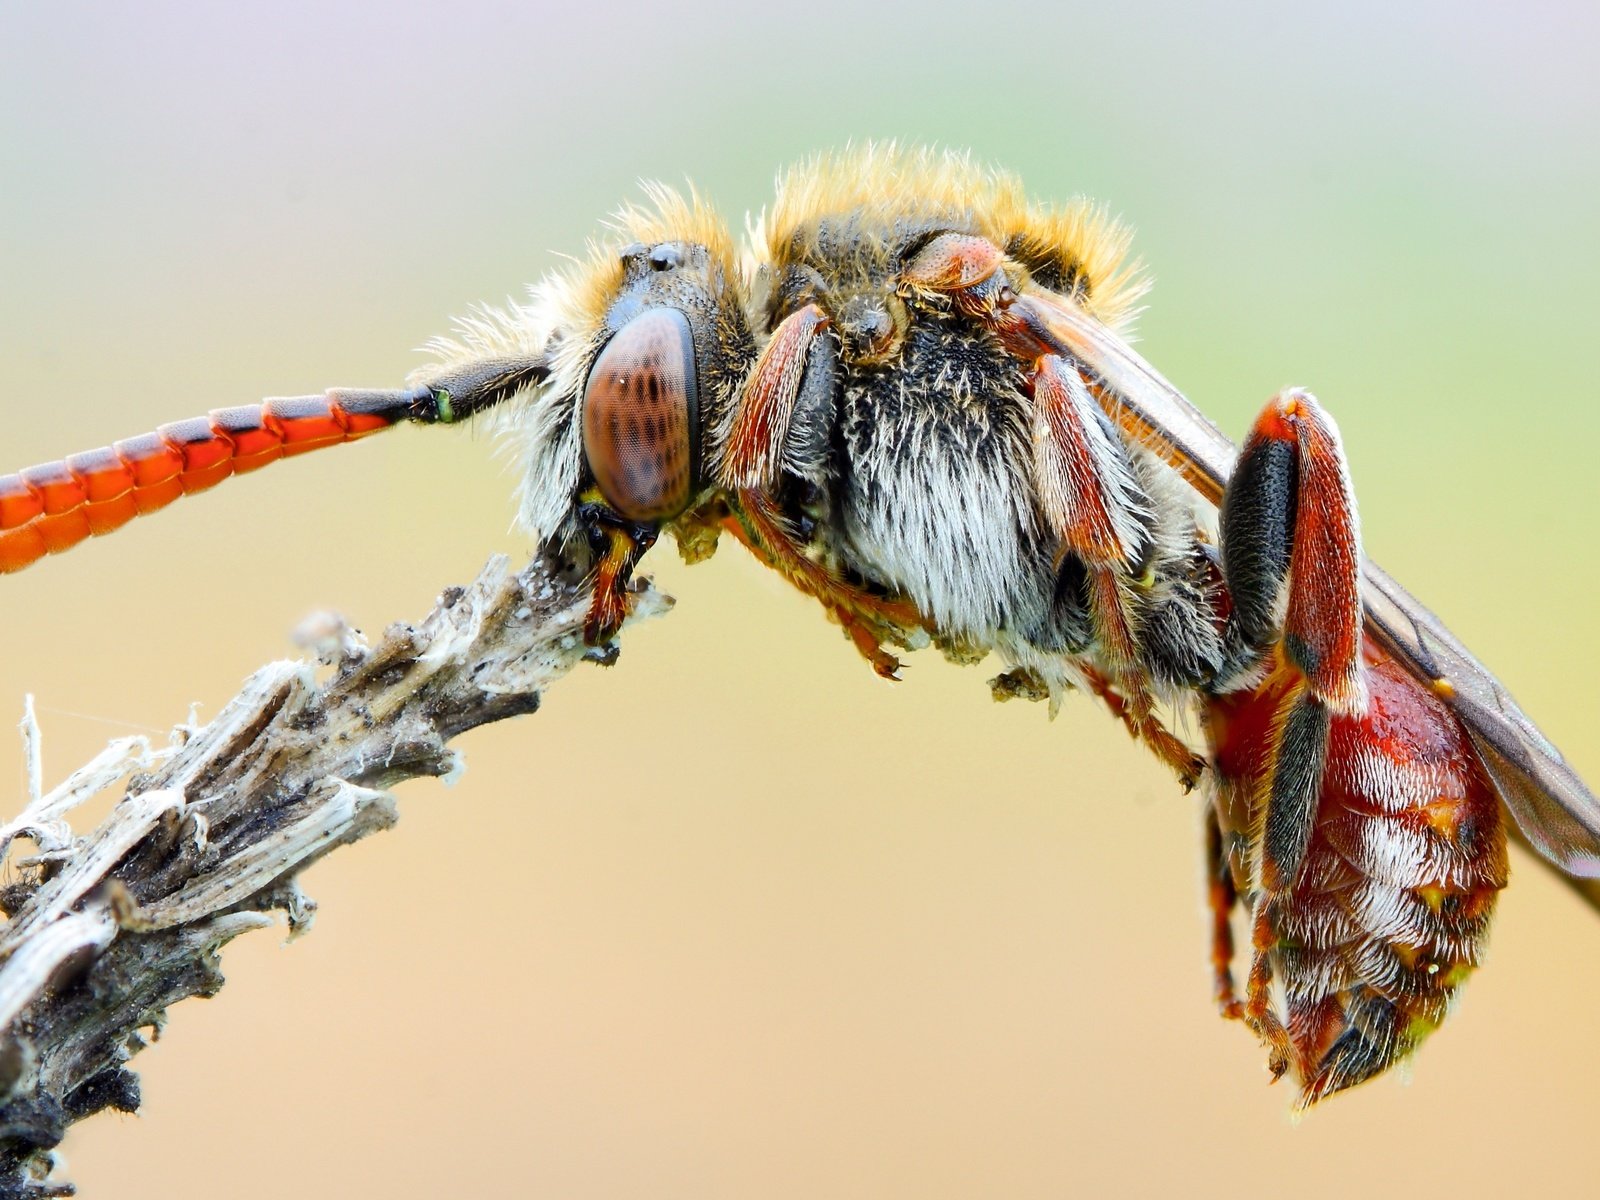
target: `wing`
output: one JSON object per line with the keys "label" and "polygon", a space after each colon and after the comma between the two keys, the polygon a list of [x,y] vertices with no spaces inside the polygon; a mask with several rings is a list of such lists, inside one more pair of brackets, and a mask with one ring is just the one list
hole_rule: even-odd
{"label": "wing", "polygon": [[[1449,702],[1473,739],[1485,768],[1528,843],[1561,869],[1582,879],[1600,877],[1600,801],[1518,706],[1504,687],[1448,630],[1441,621],[1370,560],[1364,563],[1362,588],[1367,631],[1406,666],[1417,679]],[[1115,334],[1064,297],[1032,290],[1017,301],[1028,310],[1033,334],[1063,349],[1095,375],[1101,401],[1124,432],[1171,463],[1207,501],[1216,504],[1230,475],[1237,449],[1219,428]],[[1586,898],[1600,906],[1600,889],[1580,887]]]}
{"label": "wing", "polygon": [[1443,623],[1370,560],[1364,568],[1363,592],[1367,628],[1418,677],[1446,697],[1471,735],[1485,767],[1530,844],[1566,872],[1585,878],[1600,877],[1600,803],[1556,748],[1527,717],[1501,683],[1450,633]]}

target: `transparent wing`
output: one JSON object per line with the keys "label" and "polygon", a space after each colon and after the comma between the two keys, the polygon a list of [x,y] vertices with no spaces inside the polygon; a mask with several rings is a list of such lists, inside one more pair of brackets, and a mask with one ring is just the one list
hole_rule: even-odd
{"label": "transparent wing", "polygon": [[1573,875],[1600,878],[1600,803],[1555,747],[1531,722],[1500,682],[1431,613],[1370,560],[1365,564],[1363,591],[1368,629],[1421,679],[1445,696],[1472,736],[1487,771],[1529,842],[1550,860]]}
{"label": "transparent wing", "polygon": [[[1499,682],[1424,606],[1369,560],[1364,565],[1363,592],[1367,630],[1417,677],[1450,703],[1473,739],[1485,767],[1529,844],[1566,872],[1584,878],[1600,877],[1600,802]],[[1219,501],[1237,452],[1232,442],[1178,391],[1115,334],[1063,297],[1031,291],[1018,302],[1030,312],[1035,333],[1074,357],[1095,375],[1101,398],[1116,421],[1128,434],[1168,460],[1211,504]]]}

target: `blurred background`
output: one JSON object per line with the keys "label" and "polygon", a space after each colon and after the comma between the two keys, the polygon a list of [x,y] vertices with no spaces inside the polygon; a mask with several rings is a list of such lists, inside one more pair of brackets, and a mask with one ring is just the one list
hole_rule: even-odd
{"label": "blurred background", "polygon": [[[311,937],[256,933],[229,947],[221,997],[178,1007],[159,1045],[137,1059],[147,1101],[139,1118],[102,1115],[77,1128],[63,1148],[85,1197],[532,1195],[702,1197],[1232,1194],[1243,1180],[1292,1180],[1296,1196],[1444,1189],[1459,1197],[1594,1185],[1600,920],[1519,854],[1486,967],[1415,1065],[1294,1122],[1250,1035],[1213,1014],[1199,860],[1199,807],[1085,700],[1048,722],[1042,707],[992,705],[978,671],[915,657],[903,685],[877,681],[816,609],[730,545],[705,568],[649,560],[679,610],[628,637],[619,666],[568,678],[537,717],[469,735],[461,784],[404,786],[399,829],[331,857],[304,881],[322,909]],[[963,148],[1018,171],[1040,197],[1096,196],[1131,222],[1157,283],[1139,327],[1143,352],[1236,436],[1278,386],[1311,385],[1338,416],[1352,460],[1368,550],[1445,616],[1591,780],[1600,781],[1594,450],[1600,15],[1588,4],[1348,3],[1321,15],[1282,5],[857,5],[327,5],[289,0],[269,6],[7,4],[0,11],[0,471],[52,458],[220,406],[340,384],[392,385],[421,360],[412,350],[476,302],[520,294],[647,178],[694,179],[736,224],[762,203],[781,164],[851,139],[895,137]],[[492,551],[527,552],[509,528],[511,481],[482,434],[407,430],[237,482],[1,583],[0,716],[38,696],[49,784],[113,736],[214,712],[312,609],[331,606],[370,630],[423,613],[441,586],[470,579]],[[14,811],[23,785],[16,739],[2,741],[0,767]]]}

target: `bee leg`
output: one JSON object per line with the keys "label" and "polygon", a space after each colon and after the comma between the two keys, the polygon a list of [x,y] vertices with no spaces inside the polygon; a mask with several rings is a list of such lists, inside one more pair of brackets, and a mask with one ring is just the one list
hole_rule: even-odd
{"label": "bee leg", "polygon": [[1122,724],[1132,738],[1143,743],[1162,762],[1173,770],[1186,794],[1197,785],[1207,766],[1206,760],[1192,751],[1186,743],[1168,730],[1153,711],[1153,700],[1147,692],[1138,693],[1133,700],[1124,694],[1128,685],[1117,683],[1100,671],[1079,662],[1077,668],[1088,691],[1103,703],[1111,716]]}
{"label": "bee leg", "polygon": [[1240,1000],[1232,968],[1236,953],[1232,916],[1240,901],[1235,872],[1235,853],[1230,835],[1224,830],[1218,806],[1208,804],[1205,816],[1205,862],[1208,909],[1212,918],[1211,956],[1214,997],[1223,1018],[1242,1021],[1269,1049],[1268,1065],[1274,1083],[1285,1074],[1293,1060],[1293,1044],[1284,1025],[1273,1010],[1271,992],[1273,973],[1272,952],[1279,942],[1270,918],[1270,906],[1259,898],[1253,908],[1251,924],[1252,952],[1244,999]]}
{"label": "bee leg", "polygon": [[795,464],[794,458],[813,456],[796,453],[806,439],[801,431],[816,427],[816,434],[825,441],[838,369],[832,341],[827,335],[829,318],[817,304],[807,304],[782,320],[761,352],[741,392],[727,435],[718,477],[731,491],[773,490],[786,466],[810,467],[810,462]]}
{"label": "bee leg", "polygon": [[1227,840],[1215,805],[1207,805],[1205,812],[1205,863],[1207,878],[1207,905],[1212,918],[1212,962],[1215,999],[1223,1016],[1230,1019],[1242,1019],[1244,1010],[1238,998],[1232,967],[1236,952],[1232,921],[1233,914],[1239,902]]}
{"label": "bee leg", "polygon": [[1212,918],[1211,958],[1215,1001],[1223,1018],[1242,1021],[1269,1047],[1269,1068],[1274,1082],[1285,1074],[1293,1058],[1292,1040],[1271,1006],[1272,952],[1277,943],[1266,903],[1255,905],[1251,925],[1252,953],[1244,1000],[1239,997],[1233,972],[1236,949],[1232,918],[1240,900],[1235,873],[1236,836],[1225,831],[1217,804],[1208,805],[1205,814],[1205,866],[1207,885],[1207,906]]}
{"label": "bee leg", "polygon": [[880,677],[898,680],[901,662],[882,648],[885,641],[903,646],[921,622],[920,615],[910,603],[879,598],[853,588],[805,555],[780,511],[764,491],[748,490],[738,493],[733,516],[725,525],[758,559],[787,578],[799,590],[819,600]]}
{"label": "bee leg", "polygon": [[1252,919],[1252,959],[1246,986],[1246,997],[1240,1017],[1268,1048],[1268,1067],[1274,1083],[1288,1071],[1294,1056],[1292,1041],[1282,1021],[1273,1009],[1271,991],[1273,972],[1272,954],[1280,941],[1272,923],[1272,905],[1266,896],[1257,896]]}
{"label": "bee leg", "polygon": [[1236,951],[1232,917],[1240,901],[1236,869],[1243,869],[1238,834],[1225,831],[1220,808],[1215,800],[1206,806],[1204,858],[1207,883],[1207,906],[1212,918],[1212,961],[1214,997],[1223,1018],[1242,1021],[1269,1047],[1269,1068],[1274,1082],[1284,1074],[1293,1060],[1293,1042],[1271,1006],[1272,952],[1279,942],[1269,917],[1269,905],[1259,901],[1253,907],[1251,926],[1252,953],[1244,1000],[1239,997],[1232,968]]}
{"label": "bee leg", "polygon": [[585,535],[595,559],[593,593],[584,624],[584,639],[588,645],[599,645],[611,639],[621,627],[632,603],[627,586],[640,558],[654,544],[659,531],[656,526],[630,521],[616,513],[600,499],[596,488],[582,496],[576,511],[577,522]]}
{"label": "bee leg", "polygon": [[881,648],[885,641],[903,645],[924,624],[918,611],[908,603],[873,595],[847,582],[805,553],[805,540],[778,499],[780,482],[787,474],[819,490],[834,413],[838,363],[825,312],[812,303],[783,319],[764,348],[742,390],[729,427],[717,478],[732,498],[730,519],[724,523],[759,559],[788,578],[798,589],[819,600],[881,677],[898,678],[899,660]]}
{"label": "bee leg", "polygon": [[1232,660],[1213,690],[1219,694],[1256,689],[1263,666],[1278,697],[1258,739],[1265,742],[1259,786],[1250,786],[1247,803],[1254,854],[1251,889],[1253,956],[1243,1018],[1271,1047],[1273,1072],[1280,1075],[1293,1056],[1292,1044],[1269,999],[1274,960],[1286,950],[1274,914],[1293,899],[1317,821],[1333,718],[1365,713],[1366,689],[1361,657],[1360,542],[1353,494],[1336,425],[1307,392],[1289,391],[1273,399],[1254,424],[1220,505],[1220,566],[1233,604],[1226,639]]}
{"label": "bee leg", "polygon": [[1074,555],[1086,570],[1089,611],[1099,655],[1106,668],[1108,688],[1095,688],[1108,702],[1112,689],[1121,694],[1122,705],[1113,707],[1132,733],[1174,771],[1187,791],[1193,788],[1204,769],[1204,761],[1164,727],[1155,711],[1155,703],[1142,655],[1139,622],[1147,564],[1153,551],[1153,506],[1137,482],[1127,448],[1094,399],[1085,380],[1072,365],[1054,354],[1037,358],[1030,379],[1033,402],[1034,486],[1044,513],[1059,538],[1058,558]]}
{"label": "bee leg", "polygon": [[1366,709],[1360,653],[1362,618],[1360,591],[1361,551],[1355,501],[1336,424],[1309,393],[1292,389],[1272,399],[1254,424],[1220,504],[1221,568],[1232,599],[1229,639],[1236,671],[1253,672],[1274,648],[1303,678],[1309,693],[1335,713],[1357,715]]}
{"label": "bee leg", "polygon": [[1033,397],[1034,484],[1045,512],[1060,537],[1060,557],[1075,556],[1085,567],[1090,615],[1100,658],[1108,676],[1094,689],[1134,735],[1174,771],[1187,792],[1195,786],[1206,764],[1156,717],[1149,674],[1142,658],[1139,622],[1143,578],[1152,551],[1153,505],[1138,485],[1126,447],[1073,365],[1036,340],[1016,336],[1011,310],[1016,300],[1005,269],[1005,253],[993,243],[975,235],[944,233],[929,240],[903,267],[896,287],[904,296],[943,297],[960,313],[992,329],[1015,356],[1032,365],[1029,382]]}
{"label": "bee leg", "polygon": [[[1229,638],[1237,657],[1237,671],[1252,675],[1273,652],[1293,677],[1270,730],[1269,770],[1262,829],[1263,884],[1271,891],[1292,886],[1309,843],[1333,715],[1361,715],[1367,702],[1361,658],[1360,546],[1354,499],[1336,426],[1310,394],[1294,390],[1273,398],[1254,425],[1220,506],[1222,572],[1233,602]],[[1215,690],[1229,691],[1226,677]]]}

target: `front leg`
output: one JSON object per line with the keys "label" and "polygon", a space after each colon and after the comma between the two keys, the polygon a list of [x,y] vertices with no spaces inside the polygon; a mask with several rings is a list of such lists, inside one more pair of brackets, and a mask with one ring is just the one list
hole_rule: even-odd
{"label": "front leg", "polygon": [[575,511],[576,521],[587,541],[595,562],[592,596],[584,625],[584,639],[588,645],[599,645],[610,640],[620,629],[627,616],[629,604],[628,585],[639,561],[655,542],[659,532],[659,525],[628,520],[606,504],[597,488],[591,488],[581,496]]}
{"label": "front leg", "polygon": [[724,450],[717,477],[732,499],[728,529],[762,561],[788,578],[797,588],[819,600],[881,677],[898,678],[899,659],[882,648],[885,642],[904,646],[924,622],[912,604],[872,594],[842,579],[805,552],[807,515],[787,512],[778,495],[785,476],[805,490],[821,493],[837,383],[837,359],[826,316],[819,306],[810,303],[781,321],[751,372],[721,442]]}

